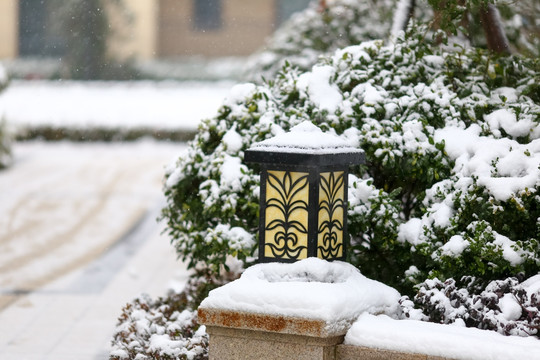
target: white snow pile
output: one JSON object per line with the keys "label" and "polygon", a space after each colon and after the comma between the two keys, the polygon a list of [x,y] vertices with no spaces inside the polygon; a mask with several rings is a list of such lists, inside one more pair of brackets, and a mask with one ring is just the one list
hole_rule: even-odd
{"label": "white snow pile", "polygon": [[202,308],[224,309],[245,312],[286,316],[321,320],[327,323],[328,328],[334,330],[343,329],[362,313],[379,314],[395,314],[400,295],[396,290],[381,283],[367,278],[360,273],[358,269],[351,265],[340,261],[330,262],[316,258],[309,258],[291,264],[273,263],[255,265],[247,269],[239,279],[210,292],[209,296],[200,304]]}
{"label": "white snow pile", "polygon": [[206,241],[210,243],[217,238],[222,238],[227,240],[230,247],[234,249],[241,249],[245,247],[249,247],[254,245],[255,240],[253,235],[247,232],[243,228],[237,227],[232,227],[228,224],[219,224],[214,231],[209,231]]}
{"label": "white snow pile", "polygon": [[[284,132],[274,137],[252,145],[251,150],[263,151],[288,152],[316,154],[363,152],[362,150],[355,148],[342,137],[338,136],[335,132],[324,132],[310,121],[305,121],[291,128],[289,132]],[[324,97],[325,90],[322,90],[321,97]],[[322,85],[328,81],[321,81]]]}
{"label": "white snow pile", "polygon": [[343,99],[340,90],[336,84],[331,83],[330,79],[334,74],[334,67],[327,65],[319,65],[313,67],[311,73],[304,73],[299,76],[297,84],[298,89],[306,93],[313,102],[319,106],[319,108],[326,110],[332,113],[336,111],[340,105]]}
{"label": "white snow pile", "polygon": [[[540,179],[540,126],[527,118],[517,121],[515,113],[502,108],[486,116],[491,129],[498,129],[500,124],[509,133],[513,133],[515,137],[530,135],[534,140],[526,144],[521,144],[514,140],[506,138],[496,138],[481,136],[482,129],[475,124],[466,129],[462,129],[454,127],[446,127],[435,132],[435,141],[445,141],[445,149],[456,162],[454,173],[462,179],[477,177],[479,184],[485,186],[489,192],[499,201],[506,201],[525,189],[535,187]],[[491,124],[493,119],[497,119],[497,126]]]}
{"label": "white snow pile", "polygon": [[345,338],[345,344],[412,353],[417,353],[455,359],[480,360],[529,360],[538,359],[540,352],[540,341],[532,337],[526,338],[502,335],[495,332],[459,326],[446,325],[410,320],[395,320],[385,315],[376,316],[366,313],[361,315],[348,332]]}

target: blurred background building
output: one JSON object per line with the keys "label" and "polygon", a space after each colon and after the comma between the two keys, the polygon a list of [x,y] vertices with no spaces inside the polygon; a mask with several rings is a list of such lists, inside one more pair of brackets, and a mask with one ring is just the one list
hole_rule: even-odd
{"label": "blurred background building", "polygon": [[130,61],[135,62],[170,60],[196,56],[214,57],[247,56],[263,46],[265,40],[278,26],[295,12],[306,8],[310,0],[0,0],[0,59],[12,63],[16,60],[43,59],[78,66],[79,75],[86,72],[93,73],[91,62],[105,62],[109,67],[114,63]]}

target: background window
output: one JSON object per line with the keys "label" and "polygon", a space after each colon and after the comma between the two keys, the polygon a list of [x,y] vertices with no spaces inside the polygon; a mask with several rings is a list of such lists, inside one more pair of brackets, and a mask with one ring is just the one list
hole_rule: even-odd
{"label": "background window", "polygon": [[63,33],[62,24],[58,17],[52,2],[48,2],[37,0],[20,0],[19,5],[19,52],[21,56],[43,56],[47,57],[62,56],[65,52],[65,37]]}
{"label": "background window", "polygon": [[222,0],[193,0],[194,6],[194,26],[196,30],[214,30],[218,29],[222,27]]}
{"label": "background window", "polygon": [[277,20],[278,24],[282,23],[290,17],[294,13],[303,10],[308,7],[309,3],[313,0],[280,0],[278,3],[277,16]]}

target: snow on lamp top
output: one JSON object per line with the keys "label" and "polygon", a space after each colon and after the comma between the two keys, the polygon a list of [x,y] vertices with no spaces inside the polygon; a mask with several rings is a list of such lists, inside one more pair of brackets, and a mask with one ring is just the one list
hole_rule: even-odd
{"label": "snow on lamp top", "polygon": [[325,133],[318,127],[309,121],[305,121],[291,128],[290,132],[280,134],[274,137],[252,145],[251,149],[256,150],[286,152],[321,153],[349,152],[358,150],[352,147],[343,139],[336,135],[329,132]]}
{"label": "snow on lamp top", "polygon": [[[359,164],[364,162],[364,152],[360,149],[351,146],[347,141],[335,134],[328,132],[324,132],[318,127],[309,121],[305,121],[291,128],[290,132],[280,134],[274,137],[252,145],[250,149],[246,150],[246,156],[245,160],[249,162],[294,164],[299,163],[309,165],[350,165]],[[303,155],[299,157],[294,155],[296,154]]]}

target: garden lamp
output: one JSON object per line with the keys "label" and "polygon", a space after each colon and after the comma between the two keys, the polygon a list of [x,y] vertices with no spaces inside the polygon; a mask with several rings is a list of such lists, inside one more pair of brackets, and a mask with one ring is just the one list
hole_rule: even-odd
{"label": "garden lamp", "polygon": [[346,259],[347,239],[347,208],[348,166],[362,164],[365,160],[364,151],[349,145],[343,138],[329,132],[325,132],[310,122],[306,121],[292,128],[290,132],[281,134],[253,145],[245,151],[245,162],[260,163],[261,168],[260,187],[259,254],[260,262],[293,262],[309,257],[316,257],[328,260],[342,260]]}

